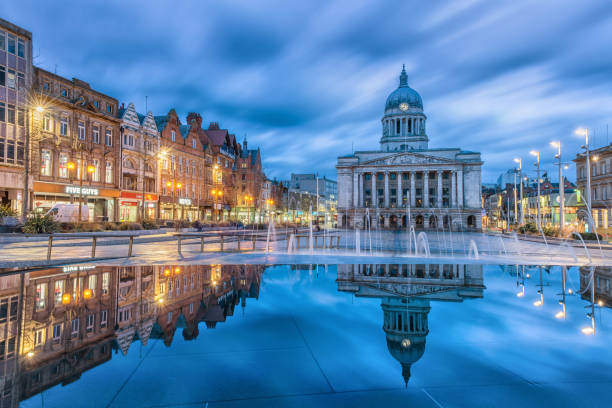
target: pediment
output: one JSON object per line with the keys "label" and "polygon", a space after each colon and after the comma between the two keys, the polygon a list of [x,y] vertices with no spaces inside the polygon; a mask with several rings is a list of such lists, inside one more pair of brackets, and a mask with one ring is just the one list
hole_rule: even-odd
{"label": "pediment", "polygon": [[385,166],[392,165],[415,164],[446,164],[455,163],[451,160],[424,154],[405,152],[407,153],[402,153],[392,154],[365,162],[361,164],[368,165]]}

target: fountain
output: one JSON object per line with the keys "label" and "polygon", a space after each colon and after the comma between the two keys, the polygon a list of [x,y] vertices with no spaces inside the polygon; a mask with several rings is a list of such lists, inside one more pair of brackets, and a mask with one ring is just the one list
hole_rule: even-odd
{"label": "fountain", "polygon": [[586,254],[589,260],[589,265],[592,265],[592,258],[584,241],[580,233],[573,231],[572,234],[573,235],[577,236],[580,240],[582,244]]}
{"label": "fountain", "polygon": [[500,236],[498,236],[500,243],[501,243],[500,248],[499,254],[502,255],[502,249],[504,255],[507,256],[507,253],[504,242],[503,243],[503,238]]}
{"label": "fountain", "polygon": [[361,253],[360,233],[360,232],[359,228],[356,227],[355,230],[355,251],[357,255],[360,255]]}
{"label": "fountain", "polygon": [[265,251],[270,253],[270,242],[272,241],[276,241],[276,231],[274,223],[274,219],[271,219],[269,223],[268,228],[267,234]]}
{"label": "fountain", "polygon": [[418,255],[419,253],[419,248],[423,249],[423,253],[426,257],[430,257],[430,250],[428,238],[425,232],[420,232],[417,237],[415,249],[415,254]]}
{"label": "fountain", "polygon": [[477,246],[474,240],[470,239],[469,244],[468,256],[469,258],[478,260],[479,259],[479,254]]}
{"label": "fountain", "polygon": [[291,233],[289,237],[287,252],[288,254],[292,254],[294,252],[295,248],[295,234]]}
{"label": "fountain", "polygon": [[310,206],[309,229],[309,253],[312,255],[314,251],[313,238],[313,234],[312,215],[312,203]]}

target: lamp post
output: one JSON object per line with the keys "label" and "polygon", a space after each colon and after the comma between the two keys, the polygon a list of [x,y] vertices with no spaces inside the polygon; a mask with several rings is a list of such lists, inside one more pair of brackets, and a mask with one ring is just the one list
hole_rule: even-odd
{"label": "lamp post", "polygon": [[[520,225],[524,225],[524,218],[523,197],[523,187],[522,166],[522,158],[514,158],[514,161],[519,164],[519,168],[518,169],[519,173],[520,189],[520,198],[521,206]],[[515,203],[516,201],[516,187],[515,189]],[[515,215],[516,213],[516,204],[515,206]]]}
{"label": "lamp post", "polygon": [[[73,172],[75,168],[75,163],[71,161],[69,162],[67,162],[66,166],[67,168],[69,179],[70,184],[74,183],[73,182]],[[72,191],[70,195],[71,200],[71,204],[73,204],[74,198]]]}
{"label": "lamp post", "polygon": [[536,218],[537,226],[541,229],[540,217],[541,212],[540,203],[540,155],[538,151],[532,150],[530,153],[531,155],[536,156],[537,160],[534,164],[537,168],[537,213]]}
{"label": "lamp post", "polygon": [[581,146],[586,152],[586,198],[587,210],[590,217],[592,217],[591,206],[591,180],[590,161],[589,140],[588,131],[588,127],[583,129],[577,129],[574,134],[585,136],[585,145]]}
{"label": "lamp post", "polygon": [[551,142],[551,146],[552,146],[558,149],[558,153],[555,156],[556,159],[558,159],[559,173],[559,197],[560,201],[559,206],[559,218],[560,232],[562,231],[565,225],[564,206],[564,186],[563,167],[561,155],[561,144],[560,140],[555,142]]}

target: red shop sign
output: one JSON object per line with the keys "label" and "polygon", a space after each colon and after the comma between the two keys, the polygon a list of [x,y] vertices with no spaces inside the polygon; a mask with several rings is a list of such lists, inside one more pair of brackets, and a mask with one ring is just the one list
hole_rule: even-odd
{"label": "red shop sign", "polygon": [[138,204],[137,202],[125,201],[121,201],[120,205],[121,204],[123,206],[137,206]]}

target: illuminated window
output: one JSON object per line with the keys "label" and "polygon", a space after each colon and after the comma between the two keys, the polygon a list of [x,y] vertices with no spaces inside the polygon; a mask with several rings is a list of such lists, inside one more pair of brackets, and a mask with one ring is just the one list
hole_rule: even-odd
{"label": "illuminated window", "polygon": [[92,133],[92,138],[94,143],[99,144],[100,142],[100,131],[98,126],[93,126]]}
{"label": "illuminated window", "polygon": [[110,273],[108,272],[104,272],[102,275],[102,285],[101,291],[102,295],[107,295],[109,294],[110,280]]}
{"label": "illuminated window", "polygon": [[35,347],[38,347],[43,345],[45,341],[45,332],[46,332],[45,328],[43,328],[35,331],[34,342]]}
{"label": "illuminated window", "polygon": [[101,328],[105,328],[107,325],[108,318],[108,314],[107,310],[104,310],[100,312],[100,326]]}
{"label": "illuminated window", "polygon": [[65,288],[65,282],[64,280],[60,280],[55,282],[54,295],[54,299],[55,305],[60,305],[62,302],[62,298]]}
{"label": "illuminated window", "polygon": [[41,153],[40,169],[41,175],[46,176],[50,176],[52,175],[51,160],[51,152],[48,150],[42,150]]}
{"label": "illuminated window", "polygon": [[47,304],[47,283],[40,283],[36,285],[36,295],[35,302],[36,310],[44,310]]}
{"label": "illuminated window", "polygon": [[108,161],[106,162],[105,175],[105,183],[110,184],[113,182],[113,167],[112,162]]}
{"label": "illuminated window", "polygon": [[60,135],[63,136],[67,136],[68,134],[68,118],[64,117],[61,117],[60,122]]}
{"label": "illuminated window", "polygon": [[78,139],[81,140],[85,140],[85,123],[80,121],[78,123]]}

